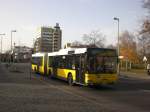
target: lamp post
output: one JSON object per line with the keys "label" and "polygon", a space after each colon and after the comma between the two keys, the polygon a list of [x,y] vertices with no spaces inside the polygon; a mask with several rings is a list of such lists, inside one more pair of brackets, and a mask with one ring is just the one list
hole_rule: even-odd
{"label": "lamp post", "polygon": [[[115,19],[118,23],[118,43],[117,41],[118,46],[117,44],[118,57],[119,59],[120,53],[120,49],[119,42],[120,44],[119,35],[119,22],[120,22],[119,18],[115,17],[114,16],[114,21]],[[120,72],[120,65],[119,67],[120,63],[119,65],[120,62],[118,62],[118,68],[117,72],[119,76]]]}
{"label": "lamp post", "polygon": [[[11,53],[12,51],[12,33],[14,32],[18,32],[15,30],[11,30]],[[10,60],[11,62],[11,57]]]}
{"label": "lamp post", "polygon": [[2,50],[3,52],[2,46],[3,36],[6,34],[0,34],[1,38],[1,56],[0,61],[2,61]]}
{"label": "lamp post", "polygon": [[12,50],[12,33],[14,32],[18,32],[15,30],[11,30],[11,52]]}
{"label": "lamp post", "polygon": [[3,36],[6,34],[0,34],[1,38],[1,54],[2,52],[2,46]]}

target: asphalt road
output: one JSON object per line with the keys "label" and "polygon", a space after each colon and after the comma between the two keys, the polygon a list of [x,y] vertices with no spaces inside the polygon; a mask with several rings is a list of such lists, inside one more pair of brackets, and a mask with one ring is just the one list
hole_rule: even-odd
{"label": "asphalt road", "polygon": [[0,64],[0,112],[134,112],[132,111],[139,112],[150,112],[150,79],[142,79],[130,77],[120,76],[119,83],[113,86],[93,87],[85,87],[77,85],[72,87],[68,86],[66,82],[55,79],[48,79],[47,77],[43,77],[37,74],[31,74],[30,78],[30,72],[29,65],[25,64],[18,64],[7,68],[4,64]]}

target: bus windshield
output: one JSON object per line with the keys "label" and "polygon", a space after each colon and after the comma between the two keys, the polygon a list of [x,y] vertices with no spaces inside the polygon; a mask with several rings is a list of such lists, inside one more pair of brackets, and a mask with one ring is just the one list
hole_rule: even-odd
{"label": "bus windshield", "polygon": [[111,56],[90,56],[88,59],[88,65],[87,63],[88,69],[88,73],[116,73],[117,65],[117,57]]}

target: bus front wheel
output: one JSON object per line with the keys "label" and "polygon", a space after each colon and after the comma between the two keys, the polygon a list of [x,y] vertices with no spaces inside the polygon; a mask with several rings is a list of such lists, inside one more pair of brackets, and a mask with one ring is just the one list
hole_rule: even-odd
{"label": "bus front wheel", "polygon": [[73,86],[73,78],[71,74],[69,74],[68,77],[68,84],[71,86]]}

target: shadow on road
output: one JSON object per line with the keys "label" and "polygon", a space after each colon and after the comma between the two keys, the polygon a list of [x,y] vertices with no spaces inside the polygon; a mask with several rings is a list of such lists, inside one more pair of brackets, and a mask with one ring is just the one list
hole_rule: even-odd
{"label": "shadow on road", "polygon": [[[47,83],[49,85],[54,84],[52,85],[61,86],[68,86],[68,83],[65,81],[60,80],[55,78],[50,79],[49,77],[43,76],[39,74],[35,74],[35,73],[30,74],[29,67],[30,67],[29,64],[20,64],[15,66],[17,67],[16,71],[15,69],[11,71],[11,66],[7,65],[3,66],[1,74],[5,74],[0,77],[2,79],[1,82],[5,82],[4,81],[8,82],[24,84],[31,84],[29,83],[42,84],[37,82],[40,80]],[[110,91],[114,92],[123,91],[129,91],[146,90],[150,90],[150,80],[138,79],[123,77],[125,78],[120,78],[117,84],[113,85],[107,85],[91,86],[85,87],[87,86],[76,85],[70,88],[87,88],[91,89],[95,91],[103,91],[105,92]],[[9,75],[6,75],[7,74]]]}
{"label": "shadow on road", "polygon": [[[113,85],[105,85],[91,86],[87,86],[77,85],[77,84],[71,87],[72,88],[84,89],[88,88],[93,90],[96,91],[100,91],[107,92],[112,91],[110,92],[126,91],[130,91],[145,90],[150,90],[150,81],[148,80],[141,80],[137,79],[139,80],[127,79],[120,79],[118,83]],[[67,82],[65,81],[54,78],[49,78],[45,76],[41,76],[40,74],[31,74],[35,77],[38,78],[43,81],[50,85],[51,84],[53,84],[57,86],[69,86]]]}

